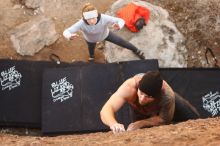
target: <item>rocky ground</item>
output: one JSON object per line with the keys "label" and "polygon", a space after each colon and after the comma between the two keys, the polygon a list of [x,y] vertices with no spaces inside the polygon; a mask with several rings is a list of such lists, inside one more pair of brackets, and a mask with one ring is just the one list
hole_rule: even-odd
{"label": "rocky ground", "polygon": [[[183,33],[186,38],[186,46],[188,50],[188,67],[207,67],[205,57],[206,48],[209,47],[212,49],[217,59],[219,59],[220,51],[220,24],[219,5],[217,4],[220,0],[185,0],[181,1],[179,0],[175,1],[169,0],[170,1],[163,0],[161,1],[154,1],[154,3],[168,10],[171,18],[175,23],[178,29]],[[212,59],[210,58],[210,65],[207,65],[212,67],[215,63],[211,61]],[[211,55],[209,52],[207,56]]]}
{"label": "rocky ground", "polygon": [[[170,125],[162,126],[139,130],[132,132],[114,135],[110,132],[104,133],[100,132],[96,133],[77,135],[65,135],[53,137],[44,137],[39,135],[39,130],[8,129],[2,128],[0,135],[0,145],[60,145],[133,145],[177,145],[175,146],[184,145],[203,145],[218,146],[220,142],[219,126],[220,118],[211,118],[185,122],[175,125]],[[58,54],[62,62],[72,62],[78,60],[87,61],[88,53],[85,42],[81,39],[75,40],[71,43],[67,42],[62,36],[62,31],[80,18],[80,10],[82,6],[87,0],[52,0],[44,3],[44,12],[46,16],[50,17],[54,20],[57,32],[60,34],[60,38],[52,45],[43,49],[34,56],[22,56],[17,54],[13,48],[7,32],[16,26],[30,19],[35,16],[33,9],[26,8],[20,5],[20,0],[0,0],[0,36],[1,40],[0,47],[0,58],[18,59],[27,60],[48,60],[51,53]],[[220,57],[220,10],[219,0],[145,0],[151,3],[162,7],[168,11],[170,15],[170,19],[175,23],[177,27],[186,38],[186,46],[188,51],[187,64],[188,67],[213,67],[215,63],[210,53],[208,53],[209,64],[207,64],[205,57],[205,52],[207,47],[210,47],[218,60]],[[108,10],[112,3],[117,0],[89,0],[92,3],[102,12]],[[102,49],[97,49],[95,58],[96,62],[105,62]]]}
{"label": "rocky ground", "polygon": [[[79,60],[82,61],[87,61],[88,57],[87,45],[83,39],[77,39],[71,42],[71,43],[67,41],[61,36],[64,29],[72,25],[76,20],[81,18],[81,12],[80,10],[84,3],[89,1],[83,0],[80,1],[76,0],[52,0],[52,2],[46,1],[42,7],[44,15],[54,20],[57,32],[60,34],[60,38],[52,45],[43,49],[33,56],[21,56],[13,49],[12,44],[9,38],[8,31],[21,24],[35,17],[36,13],[33,9],[29,9],[19,4],[21,0],[7,0],[9,1],[0,0],[0,35],[1,39],[0,50],[0,58],[20,59],[27,60],[49,60],[50,53],[55,53],[60,57],[61,61],[70,62]],[[188,56],[186,59],[188,62],[187,67],[213,67],[215,63],[212,59],[212,56],[208,52],[209,63],[208,65],[205,56],[206,47],[210,47],[218,60],[220,56],[220,15],[219,0],[179,0],[175,1],[171,0],[145,0],[148,2],[160,6],[168,11],[171,19],[186,39],[186,45],[188,52]],[[101,13],[109,10],[110,6],[117,0],[108,0],[104,1],[98,0],[91,0],[88,2],[94,3]],[[106,62],[100,46],[96,51],[96,62]],[[42,14],[40,10],[38,15]]]}

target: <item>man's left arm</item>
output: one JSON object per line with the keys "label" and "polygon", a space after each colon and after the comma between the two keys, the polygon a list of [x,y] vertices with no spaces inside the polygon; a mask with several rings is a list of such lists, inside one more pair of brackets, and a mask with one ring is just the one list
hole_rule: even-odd
{"label": "man's left arm", "polygon": [[174,115],[175,105],[175,95],[173,94],[170,96],[165,96],[163,100],[161,102],[161,108],[159,114],[143,120],[140,120],[130,124],[127,129],[127,131],[135,130],[137,129],[155,126],[166,124],[172,123],[171,122],[172,120]]}
{"label": "man's left arm", "polygon": [[159,116],[154,116],[147,119],[141,120],[140,120],[130,124],[129,125],[127,129],[127,131],[130,131],[142,128],[145,128],[155,126],[161,125],[165,123],[165,121]]}

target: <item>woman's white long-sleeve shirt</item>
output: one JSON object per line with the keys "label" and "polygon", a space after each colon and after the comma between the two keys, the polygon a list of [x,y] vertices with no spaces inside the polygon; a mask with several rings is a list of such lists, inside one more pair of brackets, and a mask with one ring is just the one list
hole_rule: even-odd
{"label": "woman's white long-sleeve shirt", "polygon": [[82,32],[85,39],[89,42],[97,42],[102,41],[107,37],[109,33],[109,29],[108,27],[113,25],[114,24],[118,24],[121,30],[125,23],[123,19],[110,16],[109,15],[101,14],[101,17],[99,21],[96,25],[89,25],[84,22],[83,19],[81,19],[70,27],[64,30],[63,34],[65,38],[70,39],[71,36],[78,31],[80,31]]}

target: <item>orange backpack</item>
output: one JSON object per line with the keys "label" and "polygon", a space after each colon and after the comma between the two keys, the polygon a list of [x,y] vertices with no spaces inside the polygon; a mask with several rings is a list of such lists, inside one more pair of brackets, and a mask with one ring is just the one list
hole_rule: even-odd
{"label": "orange backpack", "polygon": [[147,8],[135,5],[135,4],[131,2],[131,3],[128,4],[124,7],[123,7],[116,12],[116,15],[120,18],[122,18],[125,22],[126,27],[133,32],[138,32],[138,31],[135,26],[136,21],[140,18],[143,17],[145,20],[146,24],[147,24],[149,20],[150,12]]}

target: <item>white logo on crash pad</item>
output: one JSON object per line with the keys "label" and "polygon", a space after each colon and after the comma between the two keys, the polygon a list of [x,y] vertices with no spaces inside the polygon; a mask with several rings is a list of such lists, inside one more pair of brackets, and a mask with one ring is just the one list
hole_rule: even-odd
{"label": "white logo on crash pad", "polygon": [[72,98],[72,95],[74,87],[72,84],[67,81],[66,77],[63,78],[58,81],[53,82],[51,85],[52,89],[51,88],[51,93],[53,100],[53,102],[59,101],[62,102],[70,98],[71,96]]}
{"label": "white logo on crash pad", "polygon": [[211,92],[202,97],[203,103],[203,108],[212,114],[212,116],[213,116],[217,115],[220,111],[220,95],[218,91],[214,93]]}
{"label": "white logo on crash pad", "polygon": [[6,70],[1,72],[0,83],[1,81],[2,90],[4,90],[8,88],[10,90],[16,87],[20,86],[20,84],[22,76],[15,68],[15,66],[12,67]]}

